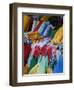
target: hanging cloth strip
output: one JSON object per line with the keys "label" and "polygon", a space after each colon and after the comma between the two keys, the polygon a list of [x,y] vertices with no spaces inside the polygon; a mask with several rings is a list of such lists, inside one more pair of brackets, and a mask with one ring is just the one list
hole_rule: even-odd
{"label": "hanging cloth strip", "polygon": [[44,21],[48,20],[49,16],[43,16],[40,20],[38,24],[34,30],[34,31],[38,31],[40,27],[44,22]]}
{"label": "hanging cloth strip", "polygon": [[[51,36],[49,35],[54,28],[52,24],[50,24],[48,25],[47,26],[45,30],[42,35],[45,36]],[[48,35],[48,33],[49,33],[49,34]]]}
{"label": "hanging cloth strip", "polygon": [[42,36],[45,30],[49,24],[49,22],[44,22],[40,27],[38,31]]}
{"label": "hanging cloth strip", "polygon": [[63,26],[59,28],[56,33],[51,42],[53,45],[53,43],[60,44],[63,37]]}
{"label": "hanging cloth strip", "polygon": [[40,56],[38,60],[38,63],[30,70],[29,74],[43,74],[47,72],[48,64],[48,57],[46,56]]}
{"label": "hanging cloth strip", "polygon": [[26,65],[27,61],[28,58],[31,50],[31,46],[27,44],[24,44],[24,65]]}
{"label": "hanging cloth strip", "polygon": [[24,31],[26,32],[31,31],[31,29],[33,21],[31,17],[32,16],[26,16],[25,14],[24,19]]}
{"label": "hanging cloth strip", "polygon": [[53,73],[62,73],[63,71],[63,57],[64,56],[60,55],[58,61],[57,59],[57,63],[54,67]]}
{"label": "hanging cloth strip", "polygon": [[32,29],[31,31],[34,31],[35,27],[38,25],[39,21],[35,20],[33,20]]}
{"label": "hanging cloth strip", "polygon": [[29,55],[27,63],[30,69],[32,69],[37,63],[37,58],[35,57],[34,56],[35,47],[34,49],[33,47]]}
{"label": "hanging cloth strip", "polygon": [[28,74],[30,70],[29,65],[27,63],[24,67],[24,74]]}
{"label": "hanging cloth strip", "polygon": [[38,30],[43,23],[45,21],[41,20],[40,20],[38,24],[35,28],[34,31],[38,31]]}
{"label": "hanging cloth strip", "polygon": [[34,31],[35,27],[38,25],[39,21],[39,16],[32,16],[33,22],[32,26],[32,30],[30,31]]}

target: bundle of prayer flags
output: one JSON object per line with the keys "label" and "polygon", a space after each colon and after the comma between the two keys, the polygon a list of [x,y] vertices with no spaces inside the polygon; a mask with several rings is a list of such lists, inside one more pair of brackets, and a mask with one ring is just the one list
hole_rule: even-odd
{"label": "bundle of prayer flags", "polygon": [[24,21],[23,19],[24,23],[24,74],[43,74],[48,73],[46,74],[55,73],[63,73],[63,16],[53,16],[49,15],[45,16],[37,15],[24,15]]}

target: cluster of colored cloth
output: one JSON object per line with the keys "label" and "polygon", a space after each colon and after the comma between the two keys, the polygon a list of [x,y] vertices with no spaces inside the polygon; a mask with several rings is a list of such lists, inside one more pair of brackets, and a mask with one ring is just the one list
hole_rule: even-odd
{"label": "cluster of colored cloth", "polygon": [[37,74],[52,73],[62,73],[63,71],[63,16],[40,16],[26,15],[28,16],[24,16],[24,74]]}

